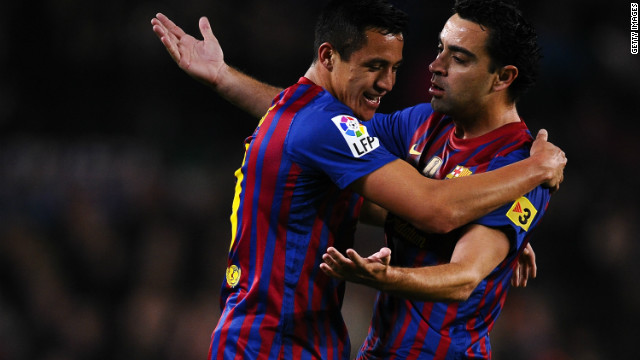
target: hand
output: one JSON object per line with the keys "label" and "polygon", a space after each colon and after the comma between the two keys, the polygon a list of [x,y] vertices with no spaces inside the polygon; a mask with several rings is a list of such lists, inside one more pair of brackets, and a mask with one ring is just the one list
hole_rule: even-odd
{"label": "hand", "polygon": [[321,270],[331,277],[371,286],[375,288],[378,281],[385,273],[388,269],[391,257],[391,250],[385,247],[366,258],[362,258],[355,250],[349,248],[346,252],[347,257],[344,256],[336,249],[330,246],[322,257],[324,262],[320,266]]}
{"label": "hand", "polygon": [[518,258],[518,261],[513,275],[511,279],[511,285],[515,287],[526,287],[529,278],[536,278],[537,274],[537,266],[535,260],[535,254],[531,246],[528,242],[527,245],[523,251]]}
{"label": "hand", "polygon": [[567,163],[567,159],[564,152],[559,148],[548,141],[548,134],[545,129],[540,129],[530,151],[531,158],[538,158],[542,167],[546,169],[548,173],[547,180],[544,184],[547,187],[551,189],[551,192],[557,191],[564,178],[563,172]]}
{"label": "hand", "polygon": [[159,13],[151,21],[154,31],[178,66],[194,78],[209,85],[216,86],[221,72],[226,66],[224,59],[223,52],[217,39],[212,32],[208,19],[202,16],[199,21],[199,27],[204,40],[197,40],[192,36],[187,34],[179,27],[163,14]]}

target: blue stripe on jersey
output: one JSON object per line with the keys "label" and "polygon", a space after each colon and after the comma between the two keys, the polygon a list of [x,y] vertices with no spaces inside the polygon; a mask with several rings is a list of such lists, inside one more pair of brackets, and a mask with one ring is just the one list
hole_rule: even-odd
{"label": "blue stripe on jersey", "polygon": [[[254,187],[259,192],[259,196],[253,195],[252,210],[255,217],[258,213],[259,203],[263,200],[262,181],[263,170],[265,155],[278,126],[282,126],[281,121],[283,114],[305,94],[309,86],[299,86],[291,97],[287,99],[275,113],[269,127],[260,144],[256,162],[256,181]],[[264,250],[260,250],[261,257],[263,262],[259,278],[258,291],[264,299],[268,295],[274,256],[275,252],[277,231],[269,231],[264,242]],[[249,336],[249,342],[260,343],[262,339],[259,331],[264,319],[264,315],[254,317]],[[252,225],[251,259],[256,259],[258,254],[257,248],[259,237],[265,236],[258,231],[258,221],[253,220]],[[272,201],[269,216],[269,224],[278,224],[282,202]],[[290,163],[286,161],[281,161],[278,173],[278,179],[285,178],[291,167]],[[285,187],[275,187],[271,200],[282,199],[285,191]],[[267,302],[257,302],[256,310],[257,314],[267,314]],[[251,267],[249,288],[253,287],[253,281],[256,277],[253,271],[255,263]],[[279,342],[272,343],[271,353],[277,352],[279,348]],[[272,195],[268,192],[267,196]]]}

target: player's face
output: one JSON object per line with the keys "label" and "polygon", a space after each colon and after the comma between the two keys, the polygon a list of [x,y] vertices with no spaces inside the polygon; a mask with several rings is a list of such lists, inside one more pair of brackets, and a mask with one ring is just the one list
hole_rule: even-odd
{"label": "player's face", "polygon": [[402,35],[384,35],[374,30],[367,30],[367,41],[364,47],[352,53],[348,61],[343,60],[337,54],[332,73],[333,94],[343,103],[351,108],[360,120],[370,120],[378,109],[382,97],[392,89],[395,83],[397,70],[402,60],[403,39]]}
{"label": "player's face", "polygon": [[429,66],[432,76],[429,92],[432,96],[431,104],[434,110],[454,117],[459,116],[469,116],[486,106],[496,74],[489,72],[490,58],[486,48],[486,43],[489,30],[473,22],[460,18],[456,13],[446,23],[440,34],[437,57]]}

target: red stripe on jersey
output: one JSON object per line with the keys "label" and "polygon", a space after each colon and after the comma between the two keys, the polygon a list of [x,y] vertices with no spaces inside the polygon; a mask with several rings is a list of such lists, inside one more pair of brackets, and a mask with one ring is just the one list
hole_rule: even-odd
{"label": "red stripe on jersey", "polygon": [[[266,203],[270,207],[273,200],[273,182],[267,180],[261,184],[260,189],[256,189],[256,179],[263,180],[269,178],[256,173],[258,163],[262,163],[260,157],[260,151],[266,138],[266,156],[272,158],[270,151],[276,154],[274,161],[281,162],[282,146],[277,147],[278,143],[282,144],[293,116],[305,103],[299,103],[295,102],[276,119],[279,109],[287,105],[300,85],[296,85],[287,90],[265,117],[261,125],[262,132],[258,130],[247,151],[249,156],[246,160],[245,169],[245,185],[243,189],[241,212],[238,216],[241,220],[232,251],[237,251],[241,269],[256,269],[252,280],[246,276],[242,277],[240,286],[254,293],[258,291],[259,287],[250,285],[260,280],[264,256],[251,257],[251,246],[247,245],[240,246],[241,243],[248,241],[255,241],[257,249],[263,249],[268,231],[264,231],[266,220],[268,226],[269,216],[260,217],[253,213],[256,190],[260,195],[258,202],[258,207],[264,209]],[[245,309],[246,316],[243,320],[239,339],[247,339],[255,318],[257,300],[246,304]],[[231,321],[227,321],[221,328],[219,342],[222,346],[218,350],[218,357],[223,355]],[[236,345],[236,356],[244,356],[246,341],[239,340]],[[257,238],[251,240],[253,217],[256,216],[257,232]],[[274,132],[267,140],[268,130],[273,124],[274,120],[278,122]],[[236,306],[227,314],[227,319],[233,319]],[[277,327],[279,319],[272,323],[263,324],[273,328]],[[281,309],[268,308],[267,310],[277,315]],[[248,297],[250,294],[238,295],[238,302]],[[317,91],[311,91],[312,95],[305,94],[308,100],[317,94]],[[281,256],[275,264],[284,264]],[[256,294],[248,299],[257,299]],[[272,339],[265,339],[269,345]]]}
{"label": "red stripe on jersey", "polygon": [[[282,317],[281,306],[283,300],[286,258],[286,241],[278,241],[271,258],[271,269],[268,299],[278,299],[278,301],[268,301],[266,314],[280,314],[279,318],[265,316],[260,326],[261,329],[268,328],[272,331],[260,331],[261,343],[260,354],[267,358],[268,351],[264,351],[272,345],[275,334]],[[284,110],[279,119],[275,130],[268,143],[263,164],[280,164],[284,150],[283,146],[292,121],[296,113],[314,97],[320,91],[312,89],[316,91],[308,91],[299,99]],[[293,163],[287,175],[279,211],[276,232],[276,239],[286,239],[286,227],[288,220],[293,192],[297,178],[302,170]],[[270,209],[273,205],[276,185],[280,174],[276,176],[267,176],[261,184],[259,208]],[[271,226],[269,216],[265,216],[259,224],[258,233],[263,235],[261,238],[265,244],[258,244],[259,248],[266,248],[266,242]],[[265,253],[263,258],[269,256]],[[261,194],[268,194],[266,197]]]}
{"label": "red stripe on jersey", "polygon": [[[281,163],[283,151],[284,142],[295,114],[322,89],[313,89],[305,93],[297,100],[291,103],[291,97],[300,86],[296,86],[289,91],[285,95],[271,111],[275,115],[270,117],[270,122],[262,124],[263,129],[255,139],[256,143],[252,152],[250,166],[253,165],[252,169],[256,169],[255,164],[259,161],[263,166],[261,175],[255,174],[252,183],[246,186],[254,190],[256,178],[261,178],[258,201],[258,209],[270,209],[264,216],[256,216],[256,249],[265,249],[270,232],[271,224],[270,212],[274,202],[275,190],[279,175],[266,172],[273,169],[280,172],[280,168],[272,165]],[[262,273],[265,258],[271,258],[272,271],[277,271],[262,281],[270,281],[268,293],[269,299],[280,299],[267,301],[267,307],[265,315],[261,320],[259,332],[261,340],[260,358],[268,358],[269,352],[264,350],[269,346],[273,345],[273,339],[281,319],[281,308],[275,305],[281,304],[284,290],[284,270],[286,246],[286,242],[276,242],[276,247],[271,255],[258,253],[254,260],[254,282],[259,282],[262,277]],[[289,190],[284,195],[278,217],[279,221],[276,228],[278,238],[282,239],[286,238],[286,220],[291,201],[291,193],[294,183],[287,183],[285,187]],[[254,301],[245,308],[247,314],[244,320],[239,338],[244,339],[248,338],[253,327],[258,301]],[[260,159],[260,150],[266,138],[264,157]],[[273,121],[277,121],[273,132],[265,131],[272,126]],[[260,290],[260,286],[252,286],[250,292],[256,292]],[[238,355],[245,355],[238,342]],[[254,201],[253,192],[245,198]],[[286,107],[277,119],[276,116],[282,107]],[[253,209],[253,204],[248,204],[247,208]],[[277,318],[269,315],[280,314]],[[249,227],[252,221],[247,221]],[[262,329],[271,329],[263,332]],[[259,300],[257,296],[252,298]]]}
{"label": "red stripe on jersey", "polygon": [[[399,332],[395,336],[395,340],[392,345],[388,348],[389,353],[394,354],[391,359],[397,358],[398,348],[401,346],[404,339],[409,325],[411,324],[412,320],[410,312],[410,307],[406,307],[408,311],[404,314],[402,326]],[[402,299],[398,300],[409,304],[409,301]],[[395,323],[399,320],[397,318],[392,320]],[[390,336],[386,338],[390,340]]]}
{"label": "red stripe on jersey", "polygon": [[[431,331],[431,327],[427,326],[419,326],[415,336],[414,342],[417,344],[423,344],[426,342],[426,338],[430,331]],[[431,313],[433,307],[433,303],[425,303],[420,313],[425,314]],[[410,353],[406,360],[413,360],[418,359],[422,352],[418,351]],[[406,308],[411,309],[413,305],[407,300],[405,300]]]}
{"label": "red stripe on jersey", "polygon": [[[251,142],[249,149],[247,151],[249,156],[246,161],[246,171],[245,178],[244,195],[242,199],[241,214],[239,215],[241,232],[234,243],[235,248],[238,253],[237,258],[241,261],[240,268],[243,269],[253,268],[257,271],[253,274],[253,279],[248,278],[249,272],[246,278],[242,279],[246,289],[250,292],[258,291],[257,287],[250,286],[261,277],[259,273],[262,266],[262,258],[258,256],[255,260],[251,258],[251,246],[244,245],[240,245],[246,241],[254,241],[251,239],[253,218],[256,214],[253,213],[253,204],[256,187],[256,181],[259,176],[256,172],[256,166],[259,162],[259,152],[268,129],[272,124],[277,113],[273,108],[265,117],[261,125],[261,131],[258,131],[255,137]],[[246,341],[242,341],[239,339],[247,339],[250,328],[249,324],[253,323],[255,316],[255,301],[254,303],[245,305],[245,315],[236,346],[236,359],[243,356],[245,352]],[[228,321],[223,326],[220,343],[225,345],[228,332],[228,326],[232,321]],[[235,307],[229,311],[228,319],[233,319],[234,314],[237,307]],[[240,298],[247,298],[251,299],[249,292]],[[285,94],[284,98],[291,97]],[[259,241],[260,232],[256,241]],[[254,266],[250,263],[255,261]],[[225,350],[223,345],[221,350]]]}
{"label": "red stripe on jersey", "polygon": [[[341,191],[335,186],[332,194],[339,194],[337,199],[329,195],[328,199],[333,203],[323,203],[318,210],[318,215],[313,224],[310,238],[310,242],[305,255],[304,268],[302,269],[296,292],[301,295],[296,298],[295,312],[301,314],[309,310],[319,309],[323,307],[323,298],[318,296],[312,296],[313,302],[309,304],[307,295],[312,287],[313,293],[324,292],[331,287],[329,283],[333,280],[318,269],[313,269],[317,266],[314,259],[319,259],[329,246],[336,246],[335,241],[336,234],[331,233],[323,234],[323,228],[333,228],[347,216],[348,206],[335,207],[334,204],[349,204],[352,193],[348,191]],[[314,323],[319,324],[323,323],[326,337],[327,359],[338,358],[344,350],[344,343],[337,344],[336,354],[334,354],[334,346],[331,334],[331,319],[326,317],[321,319],[314,318]],[[321,350],[318,344],[322,343],[318,329],[314,327],[307,327],[307,322],[295,328],[307,328],[306,334],[311,333],[314,338],[314,353],[321,357]],[[328,207],[333,209],[328,220],[328,226],[325,225]],[[327,236],[326,245],[321,246],[322,236]],[[333,303],[339,304],[341,299],[335,298]],[[316,278],[310,279],[311,274],[316,274]],[[337,334],[340,339],[344,334]],[[358,211],[359,206],[353,210]],[[339,250],[343,250],[338,246]]]}
{"label": "red stripe on jersey", "polygon": [[435,353],[434,359],[445,359],[447,353],[451,344],[451,338],[449,334],[450,324],[455,320],[457,313],[458,303],[453,303],[448,306],[443,324],[440,331],[441,339],[438,345],[438,347]]}

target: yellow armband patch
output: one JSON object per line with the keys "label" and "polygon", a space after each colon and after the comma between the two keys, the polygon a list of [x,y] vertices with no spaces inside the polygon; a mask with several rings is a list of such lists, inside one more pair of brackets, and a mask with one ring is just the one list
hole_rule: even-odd
{"label": "yellow armband patch", "polygon": [[533,205],[526,197],[521,197],[515,201],[509,210],[506,215],[514,224],[522,228],[527,232],[531,224],[537,213],[537,209]]}

